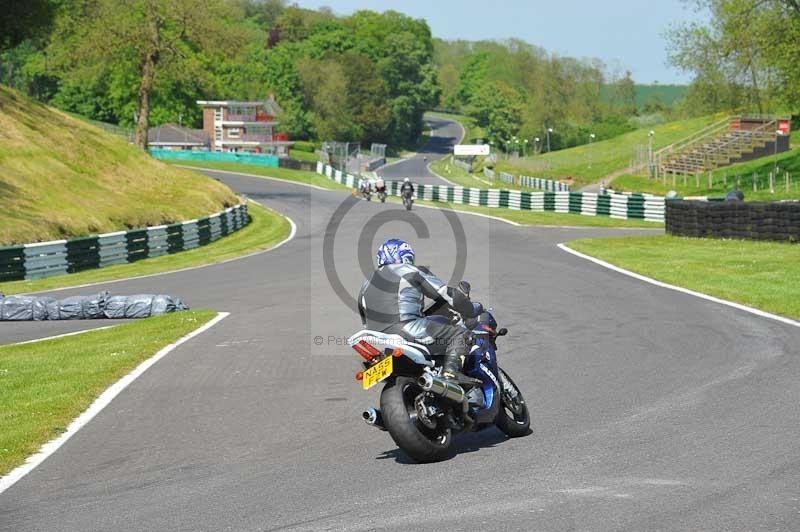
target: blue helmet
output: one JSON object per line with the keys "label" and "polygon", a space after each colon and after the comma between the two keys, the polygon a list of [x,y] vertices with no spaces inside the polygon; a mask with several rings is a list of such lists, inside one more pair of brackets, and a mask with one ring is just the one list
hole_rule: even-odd
{"label": "blue helmet", "polygon": [[377,251],[376,258],[379,267],[391,264],[396,264],[405,263],[414,264],[415,254],[411,246],[405,241],[398,239],[389,239],[380,245]]}

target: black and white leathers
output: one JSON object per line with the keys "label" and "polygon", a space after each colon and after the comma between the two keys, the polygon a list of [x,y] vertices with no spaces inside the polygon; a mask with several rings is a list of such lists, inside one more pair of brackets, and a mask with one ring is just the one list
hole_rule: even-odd
{"label": "black and white leathers", "polygon": [[435,344],[446,353],[446,364],[458,370],[457,361],[466,355],[467,328],[447,324],[425,317],[424,312],[426,298],[452,307],[467,317],[471,317],[474,310],[471,302],[466,294],[457,288],[450,287],[425,268],[407,264],[392,264],[378,268],[363,285],[358,297],[358,305],[363,324],[370,329],[383,332],[395,333],[423,344]]}

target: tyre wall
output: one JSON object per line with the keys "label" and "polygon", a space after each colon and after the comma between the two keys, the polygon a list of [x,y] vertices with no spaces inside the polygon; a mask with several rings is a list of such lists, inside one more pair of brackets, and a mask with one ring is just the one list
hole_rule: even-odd
{"label": "tyre wall", "polygon": [[144,259],[190,250],[213,242],[246,226],[250,221],[246,202],[207,217],[171,224],[64,240],[27,244],[18,246],[0,247],[0,282],[35,279],[138,261]]}
{"label": "tyre wall", "polygon": [[666,204],[665,219],[666,231],[670,234],[679,236],[759,240],[789,242],[800,242],[800,202],[713,202],[678,200],[667,200]]}

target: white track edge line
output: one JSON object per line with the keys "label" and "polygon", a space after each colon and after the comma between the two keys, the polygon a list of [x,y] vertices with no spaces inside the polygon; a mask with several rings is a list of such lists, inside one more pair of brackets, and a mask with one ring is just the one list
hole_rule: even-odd
{"label": "white track edge line", "polygon": [[120,324],[111,325],[77,331],[46,337],[40,338],[19,342],[8,344],[0,344],[0,347],[19,345],[23,345],[72,336],[83,334],[89,332],[105,330],[119,326]]}
{"label": "white track edge line", "polygon": [[44,444],[37,453],[27,458],[24,464],[16,468],[6,475],[0,478],[0,494],[7,490],[50,456],[99,413],[120,393],[148,369],[177,347],[214,326],[231,314],[227,312],[220,312],[213,319],[173,343],[168,345],[146,360],[141,363],[131,372],[114,383],[97,397],[88,408],[70,423],[65,432],[58,437]]}
{"label": "white track edge line", "polygon": [[614,271],[653,285],[679,292],[747,312],[758,316],[776,321],[792,326],[800,328],[800,322],[789,318],[771,313],[752,307],[716,297],[689,289],[667,283],[630,271],[607,262],[571,249],[562,242],[557,246],[564,251]]}
{"label": "white track edge line", "polygon": [[[102,285],[147,278],[189,271],[208,267],[220,265],[235,261],[244,259],[272,251],[291,241],[296,236],[297,227],[294,221],[289,217],[277,211],[274,211],[287,220],[290,224],[291,228],[289,236],[282,241],[267,249],[255,251],[255,252],[217,262],[200,265],[179,269],[137,276],[96,282],[79,285],[63,287],[31,292],[25,292],[17,295],[25,295],[46,293]],[[263,207],[267,207],[251,199],[248,200]]]}

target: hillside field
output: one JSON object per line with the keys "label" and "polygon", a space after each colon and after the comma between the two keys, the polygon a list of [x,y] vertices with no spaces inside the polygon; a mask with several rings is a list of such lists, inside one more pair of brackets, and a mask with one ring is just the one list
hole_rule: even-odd
{"label": "hillside field", "polygon": [[239,202],[236,195],[223,184],[198,174],[157,161],[122,139],[95,126],[27,98],[0,84],[0,221],[0,245],[52,240],[181,221],[211,214]]}
{"label": "hillside field", "polygon": [[[511,157],[499,152],[493,169],[517,175],[525,175],[567,180],[572,181],[574,191],[585,185],[596,182],[629,166],[638,145],[647,150],[649,132],[654,130],[653,145],[654,151],[680,140],[713,123],[723,119],[726,114],[717,114],[698,118],[665,123],[650,127],[641,128],[613,138],[567,149],[523,157]],[[461,122],[468,134],[478,130],[471,118],[460,115],[437,113],[435,115]],[[476,169],[479,174],[482,167],[479,163]]]}

